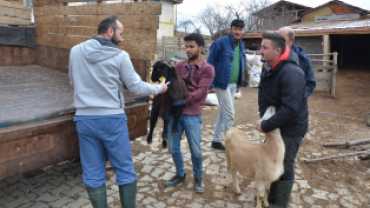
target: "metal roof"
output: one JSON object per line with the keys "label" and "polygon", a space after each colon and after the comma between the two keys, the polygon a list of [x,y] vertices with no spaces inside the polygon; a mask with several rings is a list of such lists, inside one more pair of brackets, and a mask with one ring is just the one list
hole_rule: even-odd
{"label": "metal roof", "polygon": [[171,0],[176,4],[183,3],[184,0]]}
{"label": "metal roof", "polygon": [[341,5],[351,9],[363,15],[368,14],[370,13],[370,11],[368,10],[363,9],[359,7],[354,6],[347,3],[343,2],[339,0],[332,0],[328,2],[321,5],[310,10],[303,13],[304,14],[306,14],[323,7],[333,3],[337,3]]}
{"label": "metal roof", "polygon": [[278,1],[264,8],[259,10],[256,12],[252,13],[252,15],[255,15],[264,11],[270,11],[270,10],[272,11],[277,5],[286,3],[297,6],[298,7],[299,7],[304,10],[310,10],[314,8],[310,7],[300,4],[284,0],[279,0],[281,1]]}
{"label": "metal roof", "polygon": [[[308,34],[306,35],[315,34],[339,34],[362,33],[370,33],[370,17],[366,17],[368,18],[363,18],[358,20],[344,21],[319,22],[301,23],[289,26],[288,27],[292,28],[296,35],[303,35]],[[255,38],[260,36],[262,34],[259,32],[252,33],[243,34],[243,38]]]}
{"label": "metal roof", "polygon": [[347,32],[364,31],[369,31],[370,33],[370,19],[359,19],[361,20],[341,21],[322,22],[302,23],[290,26],[294,31],[294,32],[299,34],[300,33],[336,33]]}

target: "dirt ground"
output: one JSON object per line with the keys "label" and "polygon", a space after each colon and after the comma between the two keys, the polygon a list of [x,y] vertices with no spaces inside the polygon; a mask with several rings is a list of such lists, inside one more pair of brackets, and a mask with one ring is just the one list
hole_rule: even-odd
{"label": "dirt ground", "polygon": [[[323,147],[324,142],[361,140],[370,138],[370,127],[366,126],[364,119],[366,113],[370,112],[370,96],[369,92],[370,80],[370,70],[350,70],[342,69],[337,77],[336,97],[332,99],[328,93],[320,92],[314,92],[309,99],[310,118],[309,131],[305,136],[296,160],[296,180],[301,183],[294,185],[291,203],[291,207],[326,207],[330,208],[341,207],[370,207],[370,160],[361,161],[354,157],[306,163],[304,160],[359,151],[365,148],[369,149],[370,145],[366,145],[349,148],[331,148]],[[251,199],[256,192],[253,183],[241,177],[239,179],[240,187],[243,194],[239,196],[232,192],[232,186],[224,187],[225,171],[225,161],[221,159],[215,161],[221,167],[216,175],[207,170],[210,166],[205,167],[204,178],[207,192],[200,194],[192,193],[192,168],[190,160],[185,160],[188,179],[183,185],[175,187],[174,191],[167,191],[163,185],[164,179],[152,181],[159,190],[155,198],[159,201],[167,201],[174,197],[173,193],[178,190],[187,193],[190,197],[181,197],[186,200],[194,200],[209,207],[217,207],[214,203],[222,201],[226,202],[223,207],[243,207],[250,207],[255,206]],[[263,137],[254,128],[247,125],[258,119],[257,88],[242,88],[242,98],[235,100],[236,115],[234,125],[247,132],[250,138],[262,141]],[[223,151],[209,149],[215,122],[218,114],[218,107],[205,107],[203,115],[203,147],[210,152],[214,152],[222,159]],[[160,146],[155,147],[139,145],[146,141],[144,137],[132,143],[134,157],[141,153],[151,151],[162,155],[169,154],[166,150],[162,150]],[[145,174],[140,171],[145,166],[137,162],[135,168],[138,172],[139,180]],[[178,207],[190,207],[185,203],[172,203]],[[204,158],[204,162],[211,156],[207,154]],[[168,164],[173,164],[169,156]],[[160,121],[158,126],[160,127],[162,122]],[[159,135],[159,129],[156,134]],[[162,164],[153,164],[158,166]]]}

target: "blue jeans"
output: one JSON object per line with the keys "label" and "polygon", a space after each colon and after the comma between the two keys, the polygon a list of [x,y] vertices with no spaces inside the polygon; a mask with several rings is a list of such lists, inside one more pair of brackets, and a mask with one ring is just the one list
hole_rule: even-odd
{"label": "blue jeans", "polygon": [[116,181],[117,185],[122,185],[129,184],[135,181],[137,177],[133,164],[131,146],[128,130],[126,114],[119,114],[115,115],[95,116],[75,116],[75,122],[79,138],[80,154],[81,163],[83,171],[83,181],[86,187],[93,188],[101,186],[106,183],[106,154],[107,154],[112,166],[112,167],[116,174]]}
{"label": "blue jeans", "polygon": [[216,89],[216,93],[218,100],[220,109],[219,110],[218,118],[217,119],[213,137],[213,142],[220,142],[223,132],[226,136],[226,132],[230,129],[231,129],[233,125],[235,112],[234,107],[234,101],[235,95],[237,88],[237,83],[233,83],[228,85],[229,86],[225,89],[219,88],[214,88]]}
{"label": "blue jeans", "polygon": [[201,126],[202,122],[201,115],[189,115],[181,114],[178,125],[178,134],[172,134],[172,127],[174,122],[174,118],[175,117],[171,116],[168,126],[168,144],[169,150],[171,154],[176,167],[177,174],[181,176],[185,174],[184,163],[180,144],[182,135],[184,131],[188,142],[191,153],[191,158],[193,166],[193,177],[201,177],[203,170],[203,160],[201,146],[200,147],[201,139]]}

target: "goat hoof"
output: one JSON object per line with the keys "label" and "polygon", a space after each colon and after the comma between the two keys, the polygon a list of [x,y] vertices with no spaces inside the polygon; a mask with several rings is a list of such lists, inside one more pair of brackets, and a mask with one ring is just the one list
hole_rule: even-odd
{"label": "goat hoof", "polygon": [[150,134],[147,138],[147,143],[151,144],[150,143],[152,142],[152,136]]}
{"label": "goat hoof", "polygon": [[178,129],[177,128],[173,128],[175,129],[172,129],[172,134],[174,135],[178,133]]}

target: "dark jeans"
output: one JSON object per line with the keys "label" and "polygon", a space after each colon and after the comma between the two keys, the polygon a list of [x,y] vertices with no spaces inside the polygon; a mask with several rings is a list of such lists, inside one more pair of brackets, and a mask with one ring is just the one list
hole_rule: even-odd
{"label": "dark jeans", "polygon": [[302,142],[304,136],[286,136],[282,135],[283,140],[285,145],[285,155],[283,165],[284,163],[284,174],[280,177],[280,181],[290,180],[294,180],[295,176],[294,172],[295,160],[297,154],[300,146]]}

